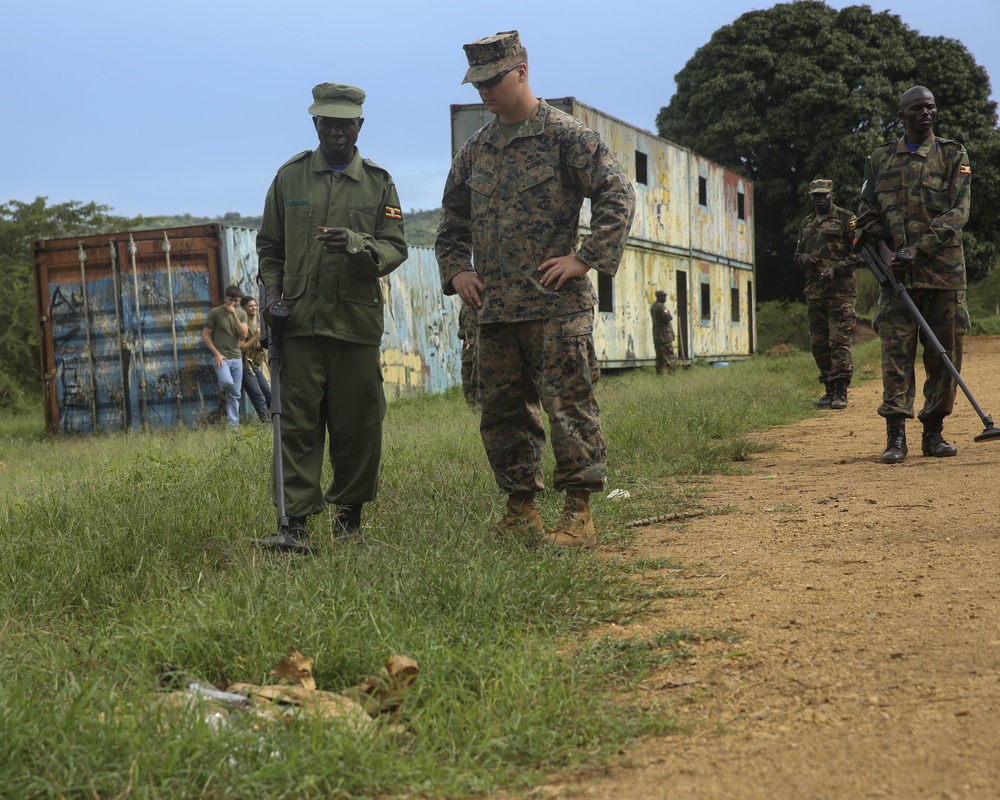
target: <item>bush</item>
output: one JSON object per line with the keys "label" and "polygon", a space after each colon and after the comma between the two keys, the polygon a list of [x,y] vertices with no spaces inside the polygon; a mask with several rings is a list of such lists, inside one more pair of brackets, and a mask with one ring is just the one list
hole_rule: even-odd
{"label": "bush", "polygon": [[758,305],[757,322],[758,352],[765,353],[779,345],[786,345],[805,352],[810,352],[810,342],[807,309],[804,302],[770,301]]}

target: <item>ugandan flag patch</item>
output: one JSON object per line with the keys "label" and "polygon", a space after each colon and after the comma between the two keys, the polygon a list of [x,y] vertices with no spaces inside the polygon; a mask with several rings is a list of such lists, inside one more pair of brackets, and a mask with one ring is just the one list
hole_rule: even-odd
{"label": "ugandan flag patch", "polygon": [[400,208],[387,205],[385,207],[385,218],[393,220],[402,220],[402,213]]}
{"label": "ugandan flag patch", "polygon": [[965,165],[960,165],[960,174],[967,175],[971,175],[971,166]]}

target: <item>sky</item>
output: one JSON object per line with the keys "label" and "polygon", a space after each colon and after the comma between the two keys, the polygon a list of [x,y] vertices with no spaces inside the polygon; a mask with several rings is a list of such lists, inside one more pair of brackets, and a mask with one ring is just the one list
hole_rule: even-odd
{"label": "sky", "polygon": [[[438,208],[451,157],[450,105],[479,102],[477,91],[460,83],[467,67],[462,44],[505,30],[518,29],[530,55],[530,84],[536,96],[570,97],[638,127],[654,132],[656,115],[675,93],[674,76],[715,31],[748,11],[770,8],[774,3],[749,0],[630,0],[622,3],[585,0],[473,3],[456,0],[364,0],[348,4],[339,0],[91,0],[0,0],[0,75],[0,203],[47,197],[49,204],[96,201],[122,216],[261,214],[265,192],[278,167],[290,157],[317,144],[308,109],[314,84],[328,82],[354,84],[367,92],[359,150],[393,173],[404,212]],[[1000,98],[1000,1],[966,0],[949,9],[936,0],[869,1],[872,11],[890,11],[924,35],[959,39],[991,77],[994,99]],[[827,5],[837,9],[861,3],[830,0]]]}

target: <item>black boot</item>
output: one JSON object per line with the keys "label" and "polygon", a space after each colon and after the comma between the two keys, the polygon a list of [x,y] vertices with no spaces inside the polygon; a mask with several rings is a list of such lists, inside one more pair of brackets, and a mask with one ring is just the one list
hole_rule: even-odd
{"label": "black boot", "polygon": [[356,536],[360,534],[361,526],[361,516],[363,505],[361,502],[356,504],[346,504],[340,505],[334,522],[334,536]]}
{"label": "black boot", "polygon": [[907,453],[907,448],[905,432],[905,417],[901,416],[886,417],[887,437],[887,443],[886,448],[881,457],[882,462],[886,464],[894,464],[903,462]]}
{"label": "black boot", "polygon": [[813,405],[822,408],[830,408],[833,400],[834,382],[825,382],[826,393],[822,397],[812,402]]}
{"label": "black boot", "polygon": [[957,448],[944,440],[942,435],[943,425],[943,417],[935,416],[923,420],[922,453],[924,457],[949,457],[957,455]]}
{"label": "black boot", "polygon": [[833,392],[830,407],[837,410],[843,409],[847,407],[847,390],[849,382],[845,379],[834,381],[833,388]]}

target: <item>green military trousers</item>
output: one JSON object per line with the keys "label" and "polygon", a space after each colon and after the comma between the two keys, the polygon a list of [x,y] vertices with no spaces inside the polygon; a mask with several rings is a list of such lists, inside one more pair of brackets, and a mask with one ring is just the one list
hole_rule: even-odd
{"label": "green military trousers", "polygon": [[[386,408],[380,364],[380,347],[318,336],[286,338],[281,343],[280,387],[282,448],[286,511],[289,516],[310,516],[325,509],[324,501],[341,505],[367,502],[376,499],[382,442],[382,425]],[[324,493],[321,488],[324,442],[326,435],[329,439],[329,455],[333,473],[332,480]]]}

